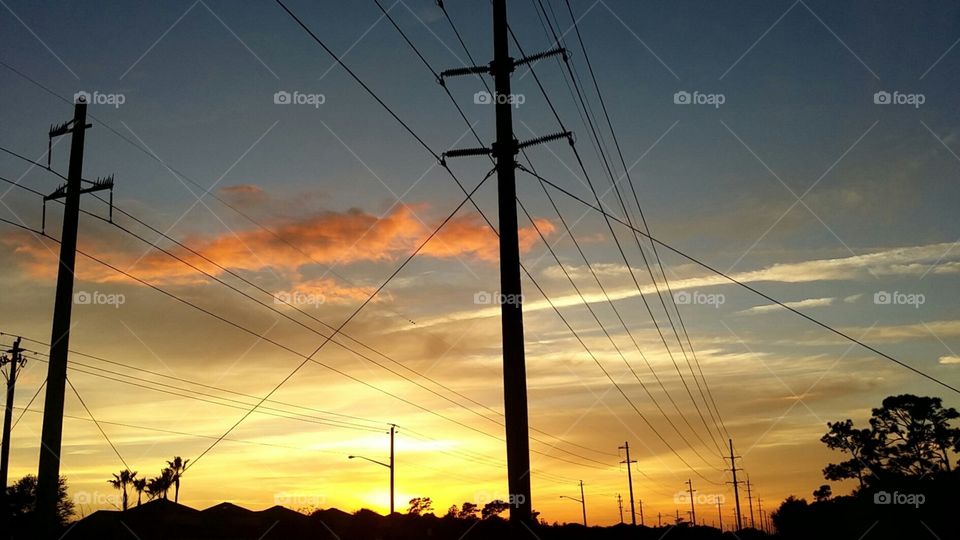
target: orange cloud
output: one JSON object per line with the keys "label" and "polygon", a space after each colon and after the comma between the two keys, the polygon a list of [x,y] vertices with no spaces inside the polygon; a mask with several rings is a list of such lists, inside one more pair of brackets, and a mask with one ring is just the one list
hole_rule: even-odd
{"label": "orange cloud", "polygon": [[[297,270],[312,263],[347,265],[362,262],[393,262],[405,257],[425,240],[435,225],[422,223],[415,212],[425,207],[400,206],[381,217],[356,209],[340,212],[325,212],[300,219],[272,225],[273,234],[260,228],[189,237],[184,243],[220,265],[233,270],[258,271],[271,270],[290,280],[295,290],[323,290],[332,297],[359,297],[367,293],[363,288],[340,288],[340,292],[330,294],[331,280],[302,281]],[[100,256],[112,264],[152,283],[197,284],[205,282],[207,278],[165,254],[142,245],[111,242],[109,236],[89,235],[85,240],[83,249]],[[420,255],[441,259],[465,258],[488,263],[497,262],[499,251],[497,238],[478,215],[453,218],[421,251]],[[56,276],[58,245],[43,246],[29,236],[11,237],[5,241],[13,244],[22,268],[33,277],[52,279]],[[78,279],[95,282],[124,281],[123,277],[95,265],[79,264]],[[184,249],[166,247],[169,251],[198,268],[217,276],[223,273],[219,268]],[[540,238],[532,226],[519,230],[520,249],[526,253]],[[548,219],[537,219],[537,225],[546,236],[556,229]]]}

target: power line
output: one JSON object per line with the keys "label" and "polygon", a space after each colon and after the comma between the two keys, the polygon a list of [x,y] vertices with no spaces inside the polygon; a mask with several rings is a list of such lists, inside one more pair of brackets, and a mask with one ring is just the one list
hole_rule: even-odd
{"label": "power line", "polygon": [[123,464],[128,471],[130,468],[114,443],[113,443],[82,398],[70,379],[66,379],[68,384],[71,388],[79,401],[106,441]]}
{"label": "power line", "polygon": [[528,170],[526,172],[536,178],[543,181],[566,196],[595,211],[604,214],[621,225],[629,228],[660,246],[729,281],[817,325],[885,359],[893,362],[911,371],[956,393],[960,394],[960,389],[950,385],[881,351],[870,345],[808,315],[731,276],[696,258],[638,229],[632,227],[621,219],[609,214],[604,210],[586,201],[559,185]]}

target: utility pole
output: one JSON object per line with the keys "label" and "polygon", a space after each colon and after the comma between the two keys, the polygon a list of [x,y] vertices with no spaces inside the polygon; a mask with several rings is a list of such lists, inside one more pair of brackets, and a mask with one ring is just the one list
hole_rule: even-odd
{"label": "utility pole", "polygon": [[[748,499],[748,504],[750,512],[750,524],[751,528],[756,528],[754,518],[754,514],[752,504],[752,495],[751,484],[750,479],[748,474],[746,483]],[[759,497],[758,502],[759,504]]]}
{"label": "utility pole", "polygon": [[658,511],[657,518],[658,516],[658,528],[661,527],[662,527],[662,516],[661,512]]}
{"label": "utility pole", "polygon": [[[636,463],[636,461],[630,459],[629,448],[629,444],[626,440],[624,446],[617,448],[625,450],[625,460],[620,462],[622,464],[626,464],[628,476],[628,486],[629,492],[632,526],[636,526],[636,517],[633,488],[632,483],[632,463]],[[643,524],[643,520],[641,516],[641,524]]]}
{"label": "utility pole", "polygon": [[742,530],[742,521],[740,505],[738,488],[737,471],[742,469],[737,469],[735,460],[738,456],[734,455],[732,439],[729,439],[731,470],[733,477],[733,481],[732,481],[735,498],[735,506],[736,530]]}
{"label": "utility pole", "polygon": [[723,527],[722,514],[720,497],[717,497],[717,506],[719,523],[719,527],[721,532],[723,531]]}
{"label": "utility pole", "polygon": [[389,464],[390,478],[390,514],[392,515],[395,510],[395,448],[394,444],[396,425],[394,424],[390,424],[390,460]]}
{"label": "utility pole", "polygon": [[761,499],[758,495],[758,512],[760,512],[761,514],[761,520],[763,519],[762,517],[762,508]]}
{"label": "utility pole", "polygon": [[579,483],[581,496],[579,499],[573,497],[562,495],[559,497],[562,499],[567,499],[575,501],[581,503],[583,515],[582,513],[583,525],[587,528],[585,499],[584,494],[583,482],[582,479]]}
{"label": "utility pole", "polygon": [[643,503],[642,499],[638,499],[640,513],[641,523],[642,526],[645,526],[644,516],[643,509]]}
{"label": "utility pole", "polygon": [[55,534],[59,486],[60,456],[62,441],[63,417],[70,333],[80,200],[81,194],[108,189],[112,192],[113,178],[97,179],[90,187],[83,187],[84,133],[92,125],[86,123],[87,101],[81,97],[76,100],[73,120],[50,128],[49,139],[71,134],[71,145],[67,181],[51,194],[44,197],[44,204],[49,200],[65,199],[58,273],[53,319],[40,448],[37,485],[37,511],[39,522],[48,528],[45,532],[49,537]]}
{"label": "utility pole", "polygon": [[692,482],[689,478],[687,482],[688,486],[688,493],[690,498],[691,512],[691,521],[695,526],[696,524],[695,504],[694,497],[694,493],[695,491],[692,487]]}
{"label": "utility pole", "polygon": [[0,359],[0,367],[10,364],[9,369],[5,374],[7,383],[6,406],[4,416],[2,446],[0,450],[0,494],[0,500],[3,504],[0,508],[3,514],[0,518],[0,521],[5,520],[8,512],[5,501],[9,467],[9,459],[12,417],[16,381],[18,368],[22,368],[25,364],[25,360],[22,355],[23,350],[20,345],[22,339],[18,336],[9,352],[9,356],[3,355]]}
{"label": "utility pole", "polygon": [[491,148],[455,150],[444,152],[442,159],[449,157],[486,155],[495,158],[498,186],[499,237],[504,395],[504,405],[508,486],[510,498],[510,521],[530,523],[532,506],[530,483],[529,434],[522,306],[515,171],[517,165],[515,157],[522,148],[562,138],[572,140],[569,132],[554,134],[519,143],[513,136],[512,110],[516,102],[511,92],[511,76],[517,66],[529,64],[545,57],[566,53],[559,48],[515,61],[510,55],[508,37],[507,0],[493,0],[493,25],[494,59],[489,65],[451,69],[440,73],[440,83],[445,84],[445,77],[486,73],[493,76],[495,93],[491,100],[495,105],[496,141]]}
{"label": "utility pole", "polygon": [[617,499],[619,511],[620,519],[620,524],[624,524],[623,517],[623,509],[622,498],[620,494],[618,492],[617,497]]}

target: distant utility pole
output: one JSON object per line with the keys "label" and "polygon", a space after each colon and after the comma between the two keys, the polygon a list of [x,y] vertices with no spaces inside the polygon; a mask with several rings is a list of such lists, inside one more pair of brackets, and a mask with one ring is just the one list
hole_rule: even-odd
{"label": "distant utility pole", "polygon": [[523,142],[516,141],[513,134],[512,110],[516,101],[511,92],[511,76],[516,67],[529,64],[549,56],[565,54],[564,49],[558,48],[515,61],[510,55],[508,37],[507,0],[493,0],[493,25],[494,59],[489,65],[459,68],[443,71],[439,77],[442,85],[447,77],[488,73],[494,77],[495,95],[489,100],[495,105],[496,141],[491,148],[452,150],[444,153],[442,158],[487,155],[495,158],[498,181],[499,238],[505,427],[507,454],[507,470],[511,521],[528,523],[532,522],[529,453],[529,435],[522,307],[522,297],[516,200],[515,157],[522,148],[563,138],[570,140],[570,132],[554,134]]}
{"label": "distant utility pole", "polygon": [[695,504],[694,495],[695,491],[692,487],[692,482],[689,478],[687,482],[688,486],[688,493],[690,498],[691,512],[691,520],[694,526],[696,524]]}
{"label": "distant utility pole", "polygon": [[740,505],[738,488],[737,471],[742,469],[737,468],[735,460],[738,456],[734,455],[732,439],[729,439],[731,470],[733,477],[732,483],[735,497],[735,506],[736,530],[742,530],[742,521]]}
{"label": "distant utility pole", "polygon": [[641,521],[641,525],[645,526],[644,516],[643,507],[643,503],[642,499],[638,499],[639,508]]}
{"label": "distant utility pole", "polygon": [[[628,477],[628,485],[630,501],[630,505],[632,525],[636,527],[636,517],[633,488],[632,483],[632,464],[637,462],[630,459],[629,446],[628,440],[627,442],[626,440],[624,446],[617,448],[625,450],[625,460],[620,462],[622,464],[626,464]],[[641,525],[643,525],[642,512],[641,510]]]}
{"label": "distant utility pole", "polygon": [[624,524],[623,517],[623,509],[622,498],[620,494],[618,492],[617,497],[617,499],[619,511],[620,520],[620,524]]}
{"label": "distant utility pole", "polygon": [[582,509],[582,515],[583,523],[584,527],[587,527],[586,510],[583,482],[582,479],[579,483],[580,491],[581,495],[579,499],[572,497],[561,495],[560,498],[572,500],[581,503]]}
{"label": "distant utility pole", "polygon": [[5,504],[6,489],[8,480],[8,473],[12,416],[16,381],[18,368],[22,368],[25,364],[25,360],[22,354],[23,350],[20,345],[22,339],[18,336],[9,352],[9,356],[3,355],[0,359],[0,367],[10,364],[9,369],[5,375],[7,383],[6,404],[4,415],[2,446],[0,450],[0,493],[0,499],[4,504],[0,508],[3,513],[0,520],[4,520],[7,514],[7,508]]}
{"label": "distant utility pole", "polygon": [[762,508],[761,499],[758,495],[758,512],[762,513],[761,514],[761,527],[763,527]]}
{"label": "distant utility pole", "polygon": [[722,518],[721,501],[719,497],[717,499],[717,506],[719,522],[719,527],[720,531],[723,531],[723,523]]}
{"label": "distant utility pole", "polygon": [[[748,504],[750,512],[750,524],[751,528],[756,528],[754,518],[754,514],[752,504],[752,495],[751,484],[750,479],[748,474],[746,483],[748,499]],[[759,497],[758,502],[759,504]]]}
{"label": "distant utility pole", "polygon": [[39,522],[49,528],[45,531],[47,536],[53,536],[56,523],[65,392],[73,294],[80,199],[81,194],[113,188],[113,177],[90,182],[91,187],[83,187],[82,175],[84,151],[84,133],[92,125],[86,123],[87,102],[80,97],[75,105],[74,118],[70,121],[51,128],[49,132],[50,139],[71,133],[71,144],[67,182],[49,195],[44,197],[44,203],[51,200],[64,199],[65,205],[60,242],[59,266],[54,309],[40,448],[37,485],[37,511]]}
{"label": "distant utility pole", "polygon": [[390,514],[392,515],[395,510],[395,451],[394,442],[396,430],[396,425],[390,423],[390,456],[388,464],[380,461],[358,455],[349,455],[347,459],[360,459],[388,468],[390,472]]}
{"label": "distant utility pole", "polygon": [[661,512],[658,511],[657,517],[658,519],[658,528],[661,527],[662,527],[662,516]]}

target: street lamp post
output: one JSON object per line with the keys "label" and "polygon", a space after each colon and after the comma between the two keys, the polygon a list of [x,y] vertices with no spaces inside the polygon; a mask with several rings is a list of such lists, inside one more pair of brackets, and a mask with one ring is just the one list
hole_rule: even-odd
{"label": "street lamp post", "polygon": [[560,498],[563,499],[567,499],[575,501],[581,503],[582,509],[582,515],[583,523],[584,527],[587,527],[586,509],[584,493],[583,486],[583,482],[581,479],[580,486],[581,498],[578,498],[561,495]]}
{"label": "street lamp post", "polygon": [[391,424],[390,431],[390,456],[389,463],[386,463],[359,455],[349,455],[347,459],[360,459],[388,468],[390,472],[390,514],[394,514],[395,508],[395,456],[394,441],[396,429],[395,425]]}

